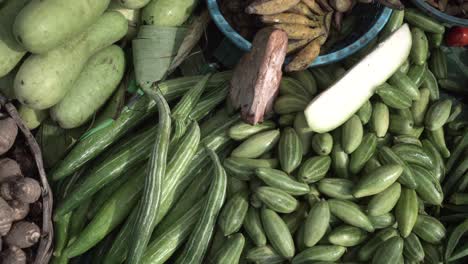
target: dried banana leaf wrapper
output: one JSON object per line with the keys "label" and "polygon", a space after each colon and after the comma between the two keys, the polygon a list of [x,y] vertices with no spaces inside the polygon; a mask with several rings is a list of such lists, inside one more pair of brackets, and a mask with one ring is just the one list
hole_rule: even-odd
{"label": "dried banana leaf wrapper", "polygon": [[141,27],[137,37],[132,43],[133,45],[133,51],[135,74],[137,81],[139,85],[149,87],[151,84],[160,80],[165,76],[175,57],[187,33],[187,28],[183,27],[166,27],[145,25]]}

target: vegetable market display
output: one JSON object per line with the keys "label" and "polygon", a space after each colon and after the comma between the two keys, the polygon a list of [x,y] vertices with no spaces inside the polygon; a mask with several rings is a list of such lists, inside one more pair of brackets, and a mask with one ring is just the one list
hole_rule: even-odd
{"label": "vegetable market display", "polygon": [[[211,70],[183,76],[173,70],[182,63],[200,37],[207,23],[193,14],[197,1],[144,0],[86,1],[30,1],[10,0],[0,4],[0,22],[13,30],[0,30],[0,57],[10,58],[0,62],[0,91],[19,101],[19,113],[30,129],[38,128],[36,134],[54,190],[54,248],[51,263],[220,263],[466,263],[468,254],[465,234],[468,230],[468,126],[464,101],[468,90],[449,78],[446,54],[441,49],[445,27],[412,8],[395,11],[378,38],[361,51],[339,63],[308,70],[297,69],[282,76],[281,65],[286,53],[287,37],[283,32],[263,28],[253,51],[232,71]],[[17,210],[18,217],[0,220],[3,263],[26,263],[30,249],[44,231],[34,219],[33,206],[41,194],[36,183],[26,189],[34,195],[17,194],[33,181],[30,176],[10,178],[9,174],[23,164],[10,155],[14,138],[9,131],[17,129],[6,115],[0,113],[0,210]],[[263,14],[264,22],[291,19],[289,15]],[[42,16],[59,13],[58,19],[69,22],[64,26]],[[133,67],[126,48],[133,39]],[[313,3],[322,5],[329,1],[303,1],[309,9]],[[29,215],[18,207],[31,203]],[[344,1],[330,1],[334,10]],[[14,262],[9,260],[15,253],[22,258]],[[296,5],[301,1],[275,1]],[[257,8],[270,1],[252,3]],[[282,49],[273,57],[264,56]],[[124,101],[129,93],[134,93],[130,100]]]}

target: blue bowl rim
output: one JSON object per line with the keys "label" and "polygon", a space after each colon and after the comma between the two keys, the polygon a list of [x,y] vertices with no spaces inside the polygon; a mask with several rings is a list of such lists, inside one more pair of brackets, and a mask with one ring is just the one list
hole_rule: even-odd
{"label": "blue bowl rim", "polygon": [[[367,32],[354,42],[341,49],[325,55],[318,56],[308,67],[313,67],[330,64],[341,60],[355,53],[364,47],[375,38],[377,37],[378,33],[382,30],[392,14],[392,9],[384,6],[382,12],[374,24]],[[207,0],[207,3],[209,11],[213,20],[217,26],[230,41],[234,43],[237,47],[244,51],[249,51],[251,48],[251,43],[234,30],[221,13],[217,0]]]}
{"label": "blue bowl rim", "polygon": [[445,22],[451,25],[466,26],[468,26],[468,19],[458,18],[460,17],[451,16],[441,11],[427,3],[425,0],[412,0],[412,1],[416,6],[424,11],[430,15],[441,21]]}

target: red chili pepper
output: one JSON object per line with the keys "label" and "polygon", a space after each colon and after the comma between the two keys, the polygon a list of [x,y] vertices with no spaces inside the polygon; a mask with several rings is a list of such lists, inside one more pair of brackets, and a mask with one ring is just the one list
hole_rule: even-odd
{"label": "red chili pepper", "polygon": [[468,27],[452,27],[448,33],[446,37],[446,42],[448,46],[455,46],[460,47],[467,46],[468,44]]}

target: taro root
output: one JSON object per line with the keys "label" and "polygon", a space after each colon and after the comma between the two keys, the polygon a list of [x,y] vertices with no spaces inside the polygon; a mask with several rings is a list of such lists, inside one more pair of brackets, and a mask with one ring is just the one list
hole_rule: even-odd
{"label": "taro root", "polygon": [[15,181],[3,183],[0,188],[0,192],[2,197],[7,200],[11,200],[15,199],[25,203],[33,203],[37,201],[41,196],[42,191],[39,182],[31,178],[21,178]]}
{"label": "taro root", "polygon": [[41,236],[40,228],[35,224],[31,222],[24,221],[20,221],[13,224],[13,225],[9,233],[5,237],[5,243],[11,247],[12,246],[23,248],[28,248],[32,246],[38,242]]}
{"label": "taro root", "polygon": [[23,219],[28,215],[29,211],[29,204],[16,200],[12,200],[7,202],[12,209],[13,211],[13,221],[18,221]]}
{"label": "taro root", "polygon": [[0,155],[2,155],[8,151],[13,145],[15,141],[16,137],[18,133],[18,128],[15,122],[12,118],[5,118],[0,120]]}
{"label": "taro root", "polygon": [[21,249],[17,247],[11,247],[3,252],[2,251],[2,256],[1,260],[2,260],[0,263],[9,264],[26,264],[26,256],[25,252]]}
{"label": "taro root", "polygon": [[230,99],[232,104],[235,109],[241,108],[241,113],[243,120],[251,124],[255,124],[263,121],[264,115],[272,110],[273,103],[279,89],[279,85],[282,77],[282,66],[284,62],[286,54],[288,42],[287,34],[284,31],[270,28],[264,28],[257,33],[252,44],[252,50],[244,55],[236,67],[231,81],[230,90]]}
{"label": "taro root", "polygon": [[13,210],[8,204],[5,200],[0,197],[0,236],[3,236],[7,234],[10,230],[13,220],[12,215],[13,217]]}
{"label": "taro root", "polygon": [[8,181],[11,181],[22,176],[21,170],[19,164],[14,160],[7,158],[3,158],[5,159],[0,159],[0,183]]}

